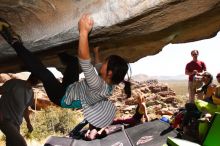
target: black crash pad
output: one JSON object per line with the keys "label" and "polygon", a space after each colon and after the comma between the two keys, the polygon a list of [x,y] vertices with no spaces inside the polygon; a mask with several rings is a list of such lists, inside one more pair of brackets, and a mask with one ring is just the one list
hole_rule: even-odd
{"label": "black crash pad", "polygon": [[169,129],[169,124],[156,120],[157,121],[148,122],[143,124],[137,125],[137,126],[125,129],[122,128],[122,131],[117,132],[109,135],[108,136],[101,139],[97,139],[92,141],[88,141],[75,139],[64,137],[60,137],[52,136],[46,141],[45,146],[53,146],[57,145],[62,146],[160,146],[166,143],[167,138],[168,136],[175,137],[177,136],[177,132],[174,130]]}
{"label": "black crash pad", "polygon": [[178,132],[175,130],[170,128],[170,126],[168,123],[162,122],[159,120],[154,120],[156,121],[149,122],[135,126],[136,127],[129,128],[125,130],[132,144],[132,146],[161,146],[166,143],[167,137],[169,136],[176,137]]}

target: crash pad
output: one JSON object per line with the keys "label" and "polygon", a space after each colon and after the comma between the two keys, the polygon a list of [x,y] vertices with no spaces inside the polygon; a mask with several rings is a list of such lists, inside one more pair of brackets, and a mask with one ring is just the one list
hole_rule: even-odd
{"label": "crash pad", "polygon": [[126,129],[122,128],[121,131],[116,132],[109,135],[101,139],[97,139],[90,141],[86,141],[82,139],[74,139],[66,137],[62,137],[50,136],[47,140],[45,144],[45,146],[53,146],[57,145],[62,146],[160,146],[167,142],[166,141],[167,137],[170,136],[174,137],[177,136],[177,131],[173,129],[169,129],[169,124],[161,121],[159,120],[154,120],[156,121],[149,122],[143,123],[145,124],[140,124],[136,126],[129,128]]}

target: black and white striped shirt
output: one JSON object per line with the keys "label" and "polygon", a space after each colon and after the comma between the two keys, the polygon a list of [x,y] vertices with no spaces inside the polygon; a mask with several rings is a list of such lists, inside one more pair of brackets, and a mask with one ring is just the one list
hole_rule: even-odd
{"label": "black and white striped shirt", "polygon": [[67,98],[63,101],[68,105],[69,105],[75,100],[80,100],[82,105],[85,118],[89,123],[96,127],[102,128],[111,124],[115,116],[116,108],[109,100],[108,102],[108,97],[112,95],[113,87],[112,85],[109,85],[99,76],[91,63],[91,60],[83,60],[79,58],[79,62],[82,69],[84,73],[85,79],[82,80],[78,82],[76,82],[70,85],[67,89],[65,94]]}

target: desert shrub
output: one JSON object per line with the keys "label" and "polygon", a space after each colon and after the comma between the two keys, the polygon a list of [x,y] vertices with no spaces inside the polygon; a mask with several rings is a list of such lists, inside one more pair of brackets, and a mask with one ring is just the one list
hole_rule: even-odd
{"label": "desert shrub", "polygon": [[171,89],[175,91],[176,95],[181,95],[186,96],[186,95],[188,92],[188,80],[171,80],[167,81],[163,81],[166,82]]}
{"label": "desert shrub", "polygon": [[80,111],[74,111],[69,109],[65,109],[53,106],[52,106],[48,108],[40,111],[35,112],[32,114],[31,115],[31,121],[34,128],[33,132],[32,133],[28,133],[28,131],[26,127],[26,122],[24,121],[21,126],[21,131],[22,135],[24,135],[26,139],[33,139],[41,141],[51,135],[67,135],[72,128],[79,122],[82,120],[82,115]]}
{"label": "desert shrub", "polygon": [[6,138],[0,130],[0,145],[4,145],[5,143]]}

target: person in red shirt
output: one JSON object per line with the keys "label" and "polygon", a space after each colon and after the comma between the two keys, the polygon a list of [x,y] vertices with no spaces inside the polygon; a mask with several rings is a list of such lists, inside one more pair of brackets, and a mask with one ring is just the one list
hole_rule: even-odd
{"label": "person in red shirt", "polygon": [[[196,89],[200,88],[202,86],[202,82],[200,77],[205,70],[206,72],[206,66],[204,62],[197,59],[199,54],[198,50],[193,50],[192,52],[191,50],[191,55],[193,59],[193,60],[188,63],[187,64],[185,70],[185,74],[189,76],[188,85],[189,98],[189,102],[193,103],[195,98],[196,93]],[[198,99],[202,99],[202,93],[197,94],[197,96]]]}

